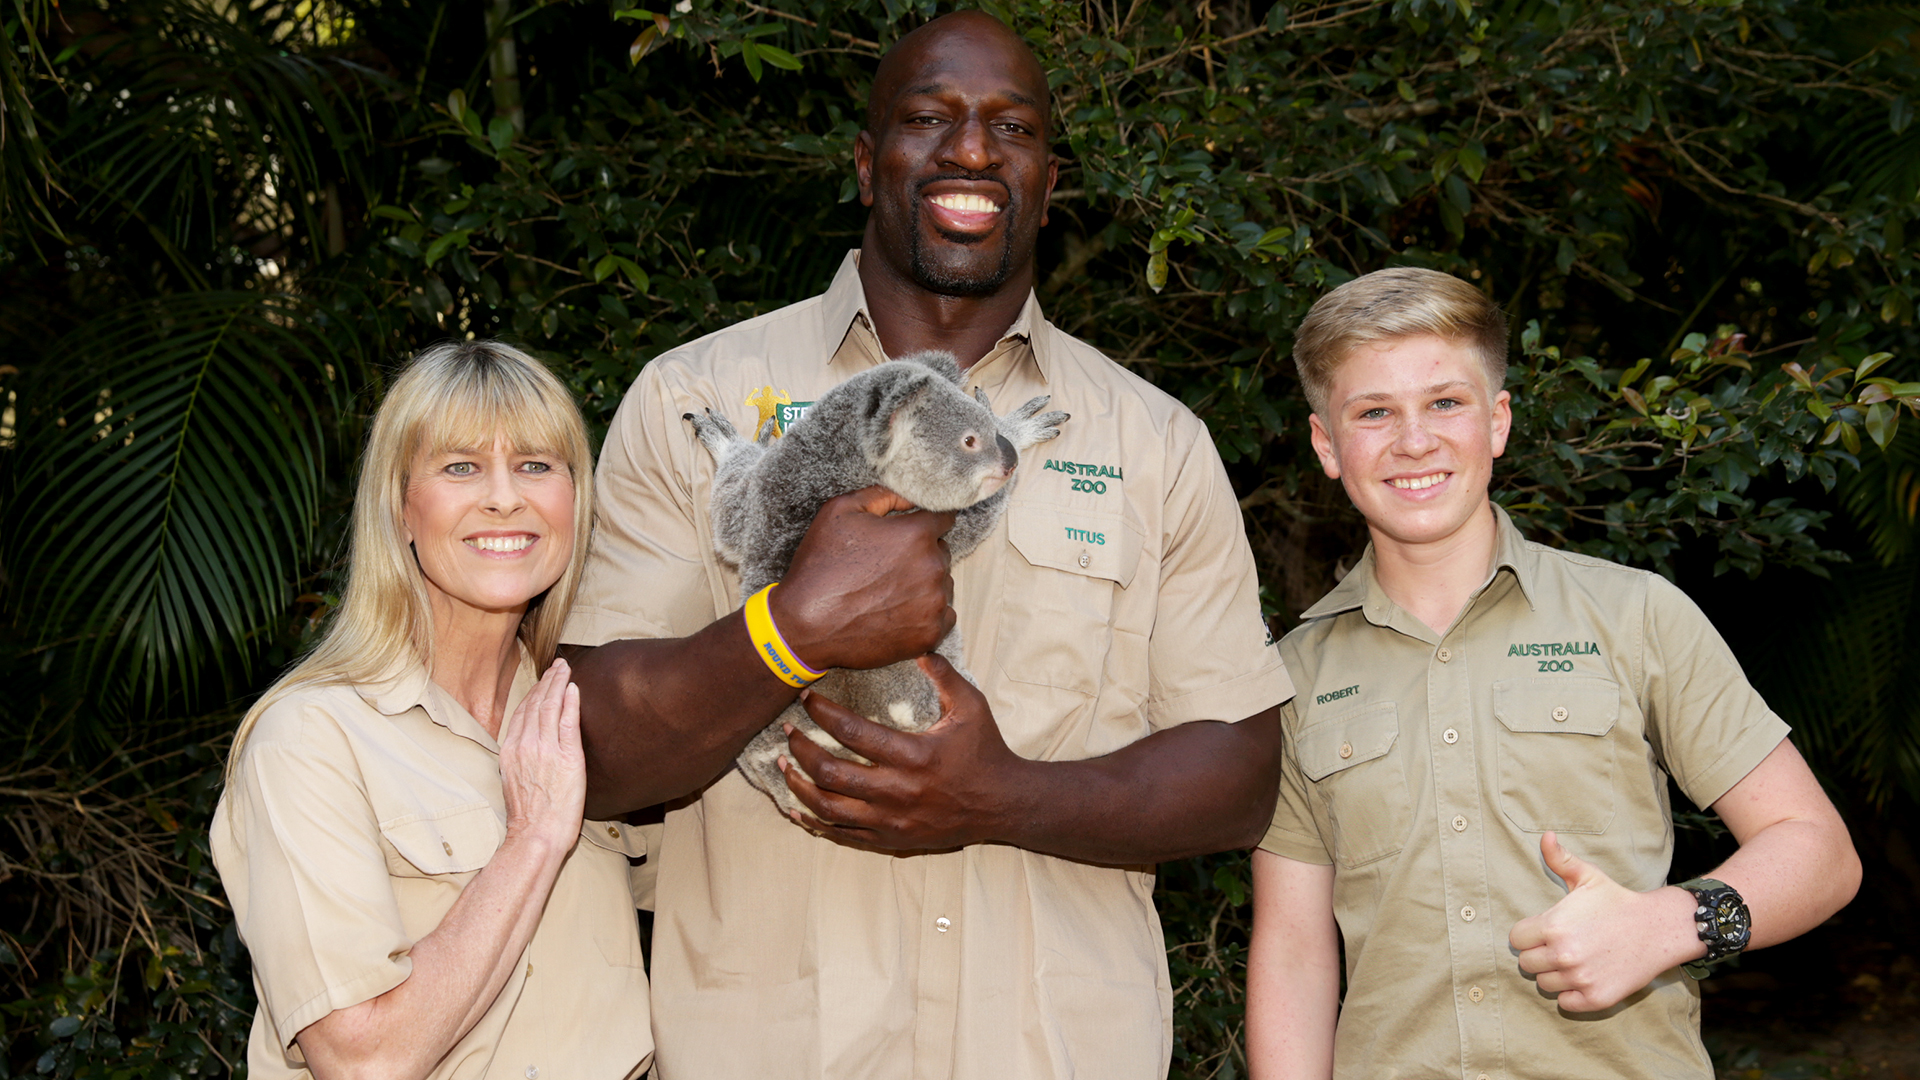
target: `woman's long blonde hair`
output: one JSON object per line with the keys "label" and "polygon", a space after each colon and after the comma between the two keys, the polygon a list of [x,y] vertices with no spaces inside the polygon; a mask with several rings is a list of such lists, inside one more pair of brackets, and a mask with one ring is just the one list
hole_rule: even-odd
{"label": "woman's long blonde hair", "polygon": [[248,712],[236,732],[228,764],[229,775],[258,716],[277,699],[298,688],[326,682],[367,683],[389,677],[406,661],[430,664],[433,653],[433,623],[425,581],[405,533],[403,513],[410,468],[416,457],[462,447],[487,446],[503,435],[517,453],[549,453],[563,458],[574,484],[574,545],[562,578],[528,605],[518,632],[538,671],[553,659],[586,560],[594,514],[591,452],[581,414],[567,388],[539,361],[501,342],[477,340],[436,345],[419,353],[398,377],[374,416],[355,496],[346,585],[317,646],[276,682]]}

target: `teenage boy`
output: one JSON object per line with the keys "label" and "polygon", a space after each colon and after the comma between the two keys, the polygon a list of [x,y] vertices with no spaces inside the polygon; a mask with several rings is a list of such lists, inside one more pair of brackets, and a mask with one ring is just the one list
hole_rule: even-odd
{"label": "teenage boy", "polygon": [[[1256,917],[1249,976],[1249,1049],[1255,1077],[1712,1077],[1698,1029],[1703,964],[1792,938],[1823,921],[1853,897],[1861,870],[1843,822],[1717,632],[1688,598],[1660,576],[1528,543],[1487,495],[1493,459],[1503,453],[1511,424],[1504,316],[1477,289],[1445,273],[1401,267],[1362,276],[1321,298],[1299,329],[1294,355],[1311,408],[1311,439],[1327,476],[1339,479],[1370,527],[1367,555],[1281,644],[1300,693],[1284,710],[1285,756],[1277,815],[1255,858]],[[1705,876],[1668,886],[1672,844],[1668,777],[1696,804],[1714,810],[1740,844],[1737,853]]]}

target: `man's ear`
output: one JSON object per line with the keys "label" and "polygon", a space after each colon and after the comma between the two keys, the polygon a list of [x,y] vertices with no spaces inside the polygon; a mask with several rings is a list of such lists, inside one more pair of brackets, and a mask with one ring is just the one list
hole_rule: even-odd
{"label": "man's ear", "polygon": [[1508,391],[1502,390],[1494,398],[1490,417],[1492,457],[1497,458],[1503,456],[1510,433],[1512,423],[1511,396]]}
{"label": "man's ear", "polygon": [[1051,196],[1057,184],[1058,170],[1058,158],[1050,153],[1047,160],[1048,175],[1045,195],[1043,199],[1039,224],[1043,227],[1048,224],[1048,210],[1050,206]]}
{"label": "man's ear", "polygon": [[1319,413],[1315,412],[1309,416],[1310,437],[1314,449],[1328,478],[1338,480],[1342,474],[1334,442]]}
{"label": "man's ear", "polygon": [[872,166],[875,147],[874,138],[870,132],[864,129],[857,133],[854,149],[854,160],[860,201],[863,206],[871,207],[873,203],[872,180]]}

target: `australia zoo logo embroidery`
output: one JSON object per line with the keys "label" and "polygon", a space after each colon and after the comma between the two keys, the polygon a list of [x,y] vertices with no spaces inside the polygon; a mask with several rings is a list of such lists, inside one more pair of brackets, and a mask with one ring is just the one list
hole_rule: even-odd
{"label": "australia zoo logo embroidery", "polygon": [[1072,478],[1072,490],[1103,494],[1107,492],[1107,478],[1119,483],[1123,478],[1121,467],[1048,459],[1042,467],[1043,471],[1054,471],[1070,474]]}
{"label": "australia zoo logo embroidery", "polygon": [[[1597,641],[1577,642],[1512,643],[1509,648],[1508,657],[1549,658],[1583,656],[1599,656],[1601,652]],[[1537,659],[1538,672],[1570,672],[1574,670],[1573,660],[1569,659]]]}

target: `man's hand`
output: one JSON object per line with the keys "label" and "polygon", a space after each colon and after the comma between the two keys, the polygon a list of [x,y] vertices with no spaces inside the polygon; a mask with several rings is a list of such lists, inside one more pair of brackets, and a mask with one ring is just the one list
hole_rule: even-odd
{"label": "man's hand", "polygon": [[1557,995],[1559,1007],[1571,1013],[1606,1010],[1649,984],[1660,973],[1705,953],[1691,918],[1694,898],[1684,890],[1669,886],[1646,893],[1635,892],[1613,881],[1605,872],[1568,852],[1551,830],[1542,836],[1541,848],[1547,867],[1564,880],[1569,893],[1546,912],[1518,921],[1510,931],[1510,945],[1517,951],[1520,969],[1535,976],[1540,991]]}
{"label": "man's hand", "polygon": [[955,522],[953,512],[912,511],[914,506],[889,489],[875,486],[837,497],[823,504],[797,550],[782,584],[768,598],[775,622],[798,657],[812,668],[874,668],[931,652],[955,623],[949,553],[942,538]]}
{"label": "man's hand", "polygon": [[799,732],[788,732],[791,758],[813,781],[787,769],[787,784],[817,820],[799,823],[858,846],[889,850],[935,850],[1004,838],[1000,825],[1009,793],[1017,789],[1017,775],[1029,763],[1008,749],[984,696],[937,653],[919,658],[920,667],[935,683],[942,707],[939,720],[923,733],[902,732],[871,722],[838,703],[809,692],[802,700],[812,719],[841,743],[874,763],[869,766],[838,758]]}

